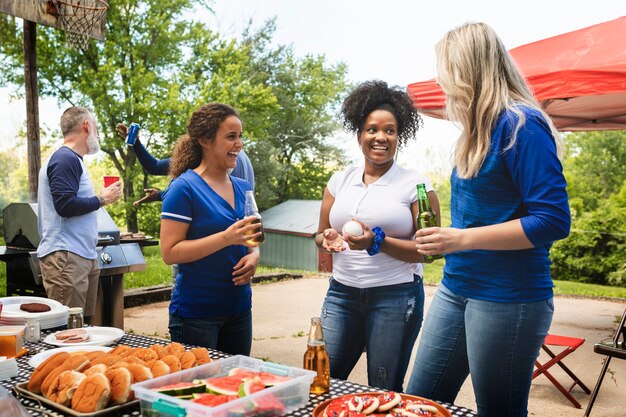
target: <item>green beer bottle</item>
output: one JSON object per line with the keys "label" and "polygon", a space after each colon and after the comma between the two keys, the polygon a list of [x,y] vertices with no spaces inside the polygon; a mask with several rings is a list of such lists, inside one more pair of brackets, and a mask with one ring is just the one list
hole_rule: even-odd
{"label": "green beer bottle", "polygon": [[[418,230],[430,227],[436,227],[438,226],[436,213],[432,210],[425,187],[425,184],[422,183],[417,185],[418,207],[418,215],[416,219],[416,225]],[[424,255],[424,259],[428,262],[442,258],[442,255],[436,255],[430,256]]]}

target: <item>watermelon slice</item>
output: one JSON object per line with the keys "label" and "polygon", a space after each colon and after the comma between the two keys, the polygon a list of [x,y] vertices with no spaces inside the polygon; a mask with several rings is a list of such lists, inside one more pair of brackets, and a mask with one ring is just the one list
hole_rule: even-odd
{"label": "watermelon slice", "polygon": [[282,402],[273,395],[270,394],[254,400],[255,405],[255,409],[254,411],[257,416],[279,416],[284,414],[285,408]]}
{"label": "watermelon slice", "polygon": [[291,378],[285,376],[281,376],[277,375],[267,372],[258,372],[257,377],[267,386],[273,386],[283,382],[289,381]]}
{"label": "watermelon slice", "polygon": [[253,378],[258,375],[258,372],[253,371],[241,368],[234,368],[229,371],[229,376],[237,376],[241,377],[241,380],[249,378]]}
{"label": "watermelon slice", "polygon": [[260,379],[255,377],[251,379],[245,379],[239,387],[238,391],[239,397],[243,397],[265,389],[265,385]]}
{"label": "watermelon slice", "polygon": [[215,407],[238,398],[238,396],[223,395],[206,393],[204,394],[198,394],[194,395],[194,399],[192,399],[193,402],[201,404],[210,407]]}
{"label": "watermelon slice", "polygon": [[166,395],[175,396],[188,396],[194,393],[206,392],[206,386],[204,382],[200,381],[200,382],[195,381],[193,382],[182,382],[163,386],[155,388],[153,390]]}
{"label": "watermelon slice", "polygon": [[241,378],[237,376],[225,376],[221,377],[210,378],[203,381],[206,383],[206,389],[215,394],[238,396],[239,387],[241,384]]}

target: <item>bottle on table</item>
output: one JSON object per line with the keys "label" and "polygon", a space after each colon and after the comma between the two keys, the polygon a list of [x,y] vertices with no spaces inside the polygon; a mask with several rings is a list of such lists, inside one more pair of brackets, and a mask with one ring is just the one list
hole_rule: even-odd
{"label": "bottle on table", "polygon": [[330,362],[328,354],[326,350],[325,343],[323,335],[321,319],[318,317],[312,317],[307,345],[307,349],[304,355],[304,369],[315,371],[317,374],[310,388],[310,393],[318,395],[329,392],[330,384]]}
{"label": "bottle on table", "polygon": [[252,230],[246,233],[246,235],[252,235],[260,231],[262,235],[248,239],[248,243],[260,243],[264,242],[265,237],[263,228],[261,215],[259,214],[253,191],[249,190],[250,191],[246,191],[244,211],[245,217],[254,216],[257,218],[250,223],[255,224],[259,224],[260,227]]}
{"label": "bottle on table", "polygon": [[[426,189],[425,184],[417,184],[418,210],[418,215],[416,219],[416,225],[418,230],[430,227],[437,227],[438,225],[436,213],[432,210]],[[424,255],[424,259],[428,262],[433,260],[442,258],[441,254],[437,255]]]}
{"label": "bottle on table", "polygon": [[69,309],[69,314],[68,319],[67,328],[70,329],[82,328],[84,325],[83,308],[79,307],[74,307]]}

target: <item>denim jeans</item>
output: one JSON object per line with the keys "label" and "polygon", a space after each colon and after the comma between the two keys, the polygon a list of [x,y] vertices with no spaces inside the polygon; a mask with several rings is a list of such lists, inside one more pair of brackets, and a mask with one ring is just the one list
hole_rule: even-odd
{"label": "denim jeans", "polygon": [[401,391],[413,346],[419,332],[423,317],[424,291],[421,277],[415,276],[413,282],[403,284],[361,289],[343,285],[331,278],[329,287],[322,310],[323,331],[330,360],[330,373],[333,378],[347,379],[365,349],[367,356],[368,384],[373,387]]}
{"label": "denim jeans", "polygon": [[176,315],[170,314],[169,319],[169,329],[172,341],[211,348],[227,353],[235,355],[235,354],[250,355],[252,339],[252,313],[251,310],[238,315],[202,318],[183,318]]}
{"label": "denim jeans", "polygon": [[550,327],[554,310],[553,299],[527,303],[502,303],[470,299],[456,295],[441,284],[428,311],[406,393],[446,402],[453,403],[463,383],[469,374],[473,385],[479,416],[484,417],[508,417],[527,416],[527,405],[535,359],[538,357],[540,348]]}

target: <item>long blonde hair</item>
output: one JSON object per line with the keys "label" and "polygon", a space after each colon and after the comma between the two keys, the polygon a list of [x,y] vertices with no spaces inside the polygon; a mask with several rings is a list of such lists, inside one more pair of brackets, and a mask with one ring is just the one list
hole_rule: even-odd
{"label": "long blonde hair", "polygon": [[471,178],[477,175],[484,162],[490,147],[492,130],[500,115],[505,110],[512,112],[517,116],[517,121],[506,149],[511,148],[515,143],[519,129],[525,122],[525,116],[519,106],[527,106],[535,109],[543,115],[550,128],[556,144],[558,153],[562,153],[562,144],[560,136],[550,119],[535,99],[511,56],[493,29],[484,23],[467,23],[447,33],[436,45],[438,82],[446,94],[447,101],[446,110],[449,119],[460,123],[463,129],[455,147],[455,167],[460,178]]}
{"label": "long blonde hair", "polygon": [[188,134],[182,136],[177,140],[172,157],[170,162],[169,173],[174,178],[179,176],[188,169],[192,169],[198,167],[202,159],[202,148],[199,143],[206,140],[211,141],[215,140],[215,135],[221,123],[228,117],[232,115],[240,117],[237,111],[232,107],[228,105],[220,103],[209,103],[194,112],[187,127]]}

